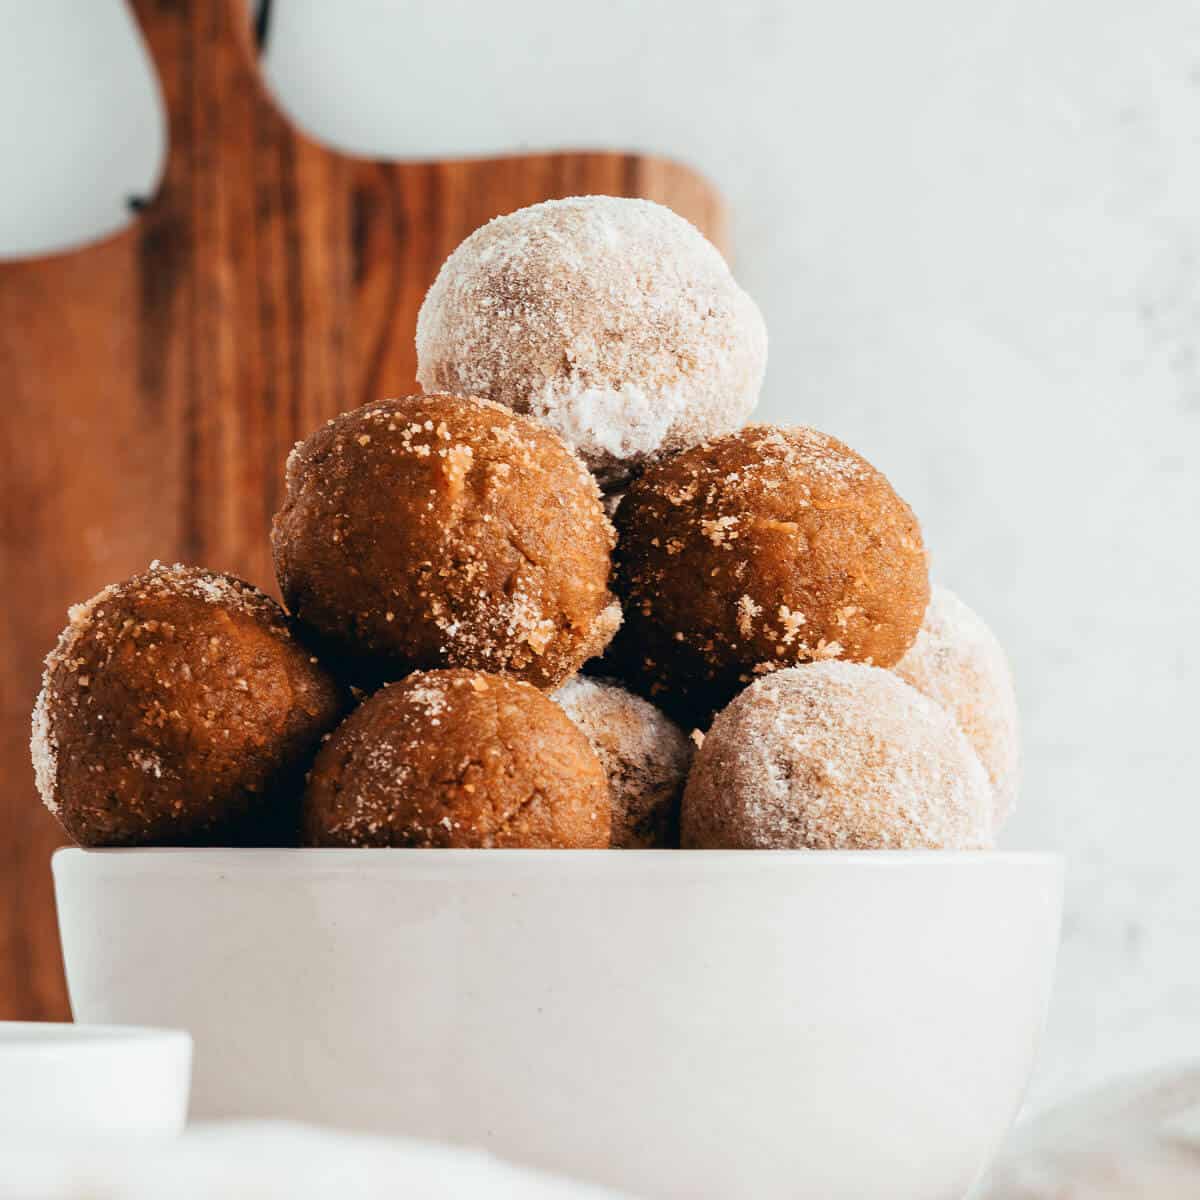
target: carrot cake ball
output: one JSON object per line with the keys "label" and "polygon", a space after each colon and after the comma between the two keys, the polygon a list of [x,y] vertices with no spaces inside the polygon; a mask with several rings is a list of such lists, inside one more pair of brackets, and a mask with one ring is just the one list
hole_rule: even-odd
{"label": "carrot cake ball", "polygon": [[37,785],[43,799],[75,841],[87,846],[222,842],[296,837],[296,798],[321,736],[335,725],[345,707],[343,694],[310,653],[294,640],[284,613],[273,600],[239,579],[191,567],[153,563],[148,572],[109,587],[70,611],[70,622],[47,659],[43,687],[34,711],[32,749]]}
{"label": "carrot cake ball", "polygon": [[615,517],[619,533],[616,583],[624,605],[625,627],[613,653],[621,674],[683,721],[699,724],[757,676],[802,662],[838,659],[890,666],[900,659],[916,637],[929,595],[926,556],[917,520],[881,473],[840,441],[811,429],[756,425],[703,444],[653,466],[630,485]]}
{"label": "carrot cake ball", "polygon": [[691,760],[693,746],[682,730],[651,704],[611,681],[575,676],[552,696],[588,738],[607,775],[612,818],[611,845],[616,848],[657,848],[678,846],[680,797]]}
{"label": "carrot cake ball", "polygon": [[922,626],[913,645],[893,668],[900,677],[945,708],[957,722],[978,755],[993,785],[997,827],[1010,814],[1015,804],[1019,778],[1019,722],[1014,684],[1006,655],[988,625],[950,590],[935,584]]}
{"label": "carrot cake ball", "polygon": [[766,362],[767,333],[758,307],[737,285],[720,253],[691,224],[665,207],[646,200],[585,195],[541,203],[495,219],[469,236],[444,263],[420,310],[417,327],[418,379],[425,390],[486,396],[547,423],[576,448],[604,483],[619,480],[640,464],[741,426],[757,401]]}
{"label": "carrot cake ball", "polygon": [[886,848],[976,849],[992,843],[992,796],[987,777],[977,757],[950,715],[890,671],[855,663],[823,662],[779,671],[752,684],[718,715],[699,750],[685,790],[682,817],[683,845],[696,848],[739,848],[881,849]]}
{"label": "carrot cake ball", "polygon": [[607,645],[620,621],[620,610],[608,588],[613,532],[590,474],[558,437],[541,425],[490,401],[431,395],[381,401],[337,417],[296,447],[288,461],[286,500],[273,522],[272,543],[280,587],[291,612],[317,635],[333,666],[364,685],[401,677],[414,669],[460,666],[510,673],[552,690]]}
{"label": "carrot cake ball", "polygon": [[605,773],[583,734],[551,699],[530,685],[509,677],[465,669],[418,672],[373,694],[332,734],[317,756],[306,791],[304,820],[307,842],[317,846],[497,848],[603,848],[609,845],[610,819]]}

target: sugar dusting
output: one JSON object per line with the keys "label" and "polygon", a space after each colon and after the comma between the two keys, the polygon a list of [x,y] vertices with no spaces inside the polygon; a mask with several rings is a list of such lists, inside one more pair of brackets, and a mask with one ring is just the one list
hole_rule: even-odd
{"label": "sugar dusting", "polygon": [[418,378],[424,390],[486,396],[544,420],[578,450],[602,479],[617,480],[650,456],[677,451],[740,425],[756,403],[766,361],[766,329],[755,303],[738,287],[720,253],[687,221],[653,201],[587,196],[549,201],[497,218],[473,233],[447,259],[423,303],[417,323]]}
{"label": "sugar dusting", "polygon": [[[46,657],[41,687],[33,710],[30,748],[36,787],[43,802],[52,813],[57,813],[58,744],[50,714],[51,703],[55,698],[52,685],[52,675],[61,666],[72,667],[79,642],[91,629],[95,615],[105,604],[119,595],[122,584],[110,584],[83,603],[70,606],[68,610],[68,624],[61,632],[55,646]],[[159,566],[157,560],[151,564],[150,571],[154,572]]]}
{"label": "sugar dusting", "polygon": [[[276,519],[272,535],[284,594],[327,591],[324,582],[309,577],[309,556],[296,550],[315,528],[321,528],[340,550],[347,570],[355,576],[375,551],[369,526],[346,515],[360,505],[366,447],[372,471],[382,462],[413,486],[410,527],[421,532],[408,542],[411,566],[374,566],[351,599],[338,596],[334,608],[354,603],[354,632],[365,650],[387,655],[411,638],[420,646],[418,660],[432,666],[483,666],[558,682],[606,647],[620,622],[620,611],[602,578],[617,536],[602,507],[599,487],[580,457],[536,421],[487,398],[431,395],[383,399],[337,417],[293,451],[288,468],[288,500]],[[514,563],[503,580],[498,579],[497,563]],[[552,555],[541,544],[552,535],[557,545]],[[306,618],[303,601],[297,601],[299,618]]]}
{"label": "sugar dusting", "polygon": [[607,775],[612,813],[612,846],[630,848],[675,845],[678,820],[678,802],[692,757],[692,744],[680,728],[653,705],[611,681],[576,675],[551,696],[588,738]]}
{"label": "sugar dusting", "polygon": [[[736,668],[740,682],[801,662],[846,658],[869,662],[880,630],[902,625],[912,637],[925,607],[926,558],[915,519],[880,472],[843,442],[812,427],[752,424],[651,467],[630,486],[616,520],[623,530],[619,556],[629,612],[651,629],[657,629],[655,614],[665,594],[700,618],[689,628],[672,608],[675,640],[688,643],[687,670],[698,659],[719,671]],[[804,565],[794,572],[795,585],[782,593],[774,572],[763,578],[763,562],[787,556]],[[704,570],[708,588],[680,601],[680,583],[697,564]],[[710,593],[725,600],[723,607],[696,599]],[[902,582],[913,596],[901,604],[902,590],[892,580]]]}
{"label": "sugar dusting", "polygon": [[925,619],[913,645],[893,670],[902,678],[945,709],[955,719],[980,758],[994,788],[997,825],[1009,816],[1015,806],[1020,774],[1019,721],[1014,685],[1008,660],[998,640],[984,621],[949,589],[934,584]]}
{"label": "sugar dusting", "polygon": [[43,675],[43,684],[36,701],[32,717],[31,754],[37,791],[47,808],[54,814],[59,810],[57,800],[58,744],[49,719],[48,679]]}
{"label": "sugar dusting", "polygon": [[[461,669],[448,671],[416,671],[402,680],[385,684],[373,699],[376,709],[382,703],[392,706],[393,717],[382,730],[367,719],[373,701],[369,699],[334,733],[345,759],[336,787],[338,803],[325,817],[325,833],[337,836],[345,845],[374,845],[379,834],[391,825],[390,814],[381,809],[374,789],[379,785],[400,794],[414,782],[414,764],[431,732],[441,728],[443,720],[452,721],[458,703],[454,692],[467,688],[478,693],[489,690],[488,675]],[[423,834],[430,837],[433,827],[427,827]]]}
{"label": "sugar dusting", "polygon": [[978,758],[944,709],[888,671],[855,663],[825,662],[777,671],[748,687],[717,717],[698,752],[684,798],[683,844],[701,847],[847,849],[901,848],[978,849],[992,844],[991,788]]}
{"label": "sugar dusting", "polygon": [[[286,639],[292,636],[277,604],[264,593],[237,578],[178,563],[169,566],[154,559],[145,573],[107,586],[87,600],[68,609],[68,622],[46,659],[40,688],[32,713],[30,749],[36,788],[48,810],[58,812],[57,789],[60,747],[54,731],[51,708],[62,701],[54,686],[54,674],[61,669],[76,670],[83,660],[77,656],[81,641],[92,635],[108,604],[131,595],[141,598],[167,594],[182,595],[261,619],[276,636]],[[162,766],[153,756],[134,756],[129,761],[140,770],[161,778]],[[90,678],[77,675],[76,684],[85,689],[91,685]],[[110,644],[107,651],[110,657],[116,645]]]}
{"label": "sugar dusting", "polygon": [[[565,846],[580,833],[565,833],[572,821],[603,822],[603,834],[588,833],[587,845],[599,848],[595,838],[607,838],[608,824],[601,768],[582,735],[532,684],[511,677],[460,668],[417,672],[381,688],[341,725],[318,757],[309,779],[309,841],[321,845],[373,846],[504,845],[532,809],[553,822],[565,817],[567,825],[554,825],[553,841],[531,844]],[[586,804],[587,812],[569,811],[579,800]]]}
{"label": "sugar dusting", "polygon": [[673,425],[686,420],[689,398],[684,388],[664,389],[657,394],[629,381],[609,388],[591,387],[569,392],[548,382],[541,391],[529,397],[529,412],[556,432],[589,462],[601,464],[611,461],[641,460],[650,457],[663,445]]}
{"label": "sugar dusting", "polygon": [[435,720],[447,709],[447,699],[445,687],[434,680],[427,674],[418,674],[407,691],[407,698],[412,705],[424,712],[425,716]]}
{"label": "sugar dusting", "polygon": [[148,751],[135,749],[130,752],[129,757],[130,763],[146,774],[152,775],[156,779],[163,777],[163,764],[160,756],[156,753]]}

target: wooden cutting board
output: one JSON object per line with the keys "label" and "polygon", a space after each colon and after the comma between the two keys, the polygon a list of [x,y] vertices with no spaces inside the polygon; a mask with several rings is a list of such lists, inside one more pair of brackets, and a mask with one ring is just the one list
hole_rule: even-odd
{"label": "wooden cutting board", "polygon": [[291,445],[335,412],[415,389],[414,326],[420,303],[442,260],[470,231],[494,215],[551,197],[592,192],[647,197],[667,203],[723,245],[723,205],[708,183],[688,169],[662,159],[615,153],[565,153],[468,161],[401,164],[351,158],[319,145],[296,130],[276,107],[260,80],[245,0],[131,0],[160,80],[168,118],[169,156],[161,188],[126,232],[76,252],[0,264],[0,724],[0,1019],[61,1019],[67,1017],[48,862],[63,836],[34,793],[28,750],[29,718],[44,655],[65,622],[66,607],[159,557],[229,570],[274,591],[266,532],[279,496],[283,460]]}

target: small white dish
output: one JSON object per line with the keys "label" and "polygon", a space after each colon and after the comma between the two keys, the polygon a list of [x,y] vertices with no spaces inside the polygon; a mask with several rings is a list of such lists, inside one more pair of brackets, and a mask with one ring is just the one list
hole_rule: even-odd
{"label": "small white dish", "polygon": [[0,1022],[0,1140],[49,1137],[77,1139],[177,1134],[186,1121],[192,1054],[192,1038],[185,1032],[159,1029],[22,1022]]}
{"label": "small white dish", "polygon": [[1020,1103],[1046,1009],[1059,930],[1063,864],[1055,855],[943,852],[69,849],[53,862],[72,1008],[80,1020],[168,1023],[190,1029],[198,1043],[193,1113],[198,1119],[267,1116],[481,1146],[503,1157],[647,1197],[796,1197],[914,1200],[964,1196],[990,1161]]}

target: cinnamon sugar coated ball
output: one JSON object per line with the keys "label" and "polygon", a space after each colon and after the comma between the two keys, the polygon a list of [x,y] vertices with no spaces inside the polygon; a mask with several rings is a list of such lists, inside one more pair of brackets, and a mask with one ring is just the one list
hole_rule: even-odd
{"label": "cinnamon sugar coated ball", "polygon": [[478,671],[457,669],[418,673],[384,688],[362,704],[334,733],[322,748],[311,771],[305,798],[306,840],[317,846],[500,848],[603,848],[609,844],[610,824],[605,773],[584,736],[553,701],[526,682]]}
{"label": "cinnamon sugar coated ball", "polygon": [[616,584],[624,605],[625,626],[612,653],[620,673],[679,718],[699,725],[759,675],[805,661],[841,659],[890,666],[901,658],[917,634],[929,595],[926,555],[917,519],[881,473],[843,443],[813,429],[757,425],[706,443],[652,467],[629,487],[615,517],[619,533]]}
{"label": "cinnamon sugar coated ball", "polygon": [[541,203],[495,219],[469,236],[446,260],[423,303],[417,323],[418,379],[425,390],[486,396],[547,423],[575,447],[604,482],[619,480],[644,461],[676,452],[742,424],[757,401],[766,363],[766,328],[757,306],[737,285],[720,253],[687,220],[651,201],[585,195]]}
{"label": "cinnamon sugar coated ball", "polygon": [[683,845],[696,848],[929,849],[979,849],[992,845],[991,790],[980,761],[946,711],[889,671],[855,663],[827,662],[787,669],[763,678],[744,691],[716,718],[699,751],[686,788],[682,817]]}
{"label": "cinnamon sugar coated ball", "polygon": [[283,610],[267,596],[236,578],[195,568],[152,564],[148,572],[109,587],[70,611],[70,622],[50,654],[33,717],[32,754],[39,793],[73,839],[86,846],[191,843],[296,838],[296,802],[306,769],[322,735],[337,723],[344,698],[330,677],[292,636]]}
{"label": "cinnamon sugar coated ball", "polygon": [[899,676],[943,707],[956,721],[979,756],[994,790],[996,825],[1009,816],[1015,804],[1019,778],[1019,720],[1013,680],[1006,655],[990,628],[950,590],[935,584],[922,626],[914,643],[894,669]]}
{"label": "cinnamon sugar coated ball", "polygon": [[678,846],[680,798],[692,757],[693,745],[683,732],[656,707],[613,682],[575,676],[552,696],[587,737],[607,775],[612,818],[611,846],[618,848],[658,848]]}
{"label": "cinnamon sugar coated ball", "polygon": [[318,636],[333,665],[365,684],[401,677],[413,669],[458,666],[509,672],[544,688],[553,688],[604,649],[620,621],[620,609],[607,588],[614,532],[601,507],[597,486],[583,465],[556,436],[535,422],[488,401],[432,395],[382,401],[341,415],[297,446],[287,462],[287,497],[273,524],[272,543],[280,588],[291,611]]}

